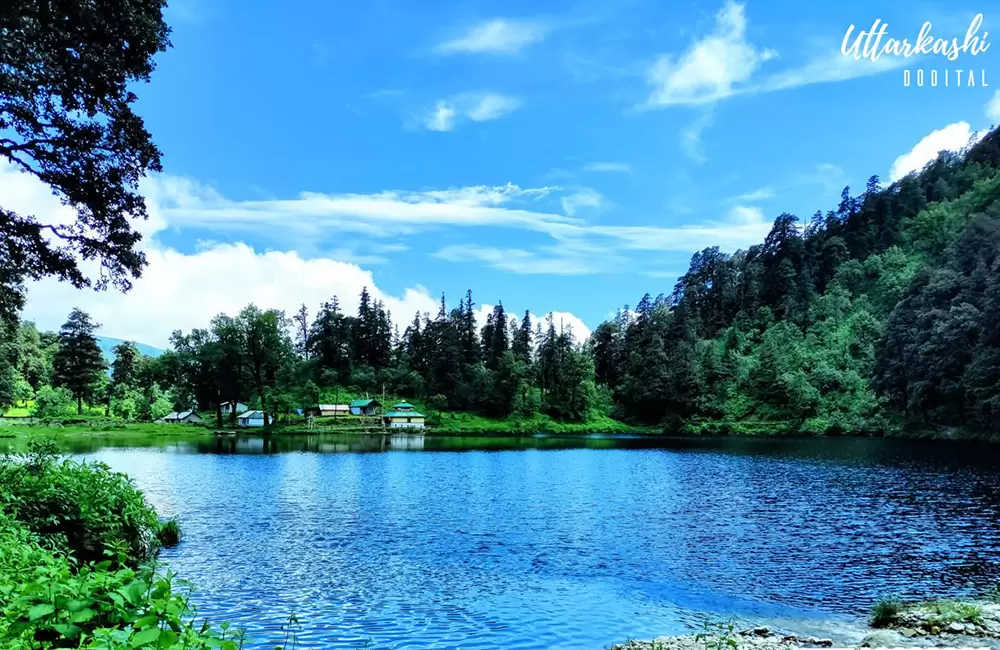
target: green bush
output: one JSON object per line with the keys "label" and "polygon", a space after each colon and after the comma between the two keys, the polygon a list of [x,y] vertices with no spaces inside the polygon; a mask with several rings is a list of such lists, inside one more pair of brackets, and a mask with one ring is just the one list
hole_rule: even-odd
{"label": "green bush", "polygon": [[162,547],[170,547],[175,546],[180,542],[181,532],[179,521],[175,518],[171,518],[161,523],[158,533],[158,540]]}
{"label": "green bush", "polygon": [[[0,650],[46,650],[58,648],[190,650],[239,650],[245,644],[242,631],[231,633],[226,623],[218,630],[198,621],[190,601],[191,587],[172,574],[158,575],[154,563],[147,561],[156,548],[157,536],[167,528],[180,535],[175,519],[160,525],[155,513],[129,479],[98,463],[81,463],[57,458],[51,442],[32,442],[26,454],[0,460]],[[290,632],[284,646],[296,643]],[[105,555],[98,562],[88,559]]]}
{"label": "green bush", "polygon": [[873,627],[885,627],[894,623],[902,611],[904,606],[901,600],[894,596],[890,596],[879,600],[873,607],[870,622]]}
{"label": "green bush", "polygon": [[122,563],[135,566],[153,556],[157,547],[157,534],[160,528],[159,520],[144,496],[124,474],[113,472],[104,464],[58,459],[53,441],[30,441],[27,454],[19,456],[8,456],[0,460],[0,508],[41,538],[47,546],[71,555],[81,563],[111,559],[116,565]]}

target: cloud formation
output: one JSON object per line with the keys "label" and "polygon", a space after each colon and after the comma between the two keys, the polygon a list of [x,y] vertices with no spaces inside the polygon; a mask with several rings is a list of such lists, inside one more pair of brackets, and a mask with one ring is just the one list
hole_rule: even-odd
{"label": "cloud formation", "polygon": [[740,85],[748,81],[763,63],[778,56],[773,50],[752,45],[746,38],[747,21],[743,5],[728,0],[716,15],[714,31],[691,45],[689,49],[678,56],[668,54],[660,57],[649,70],[648,80],[653,89],[648,104],[658,106],[707,104],[731,95]]}
{"label": "cloud formation", "polygon": [[[283,208],[257,220],[264,203],[229,201],[209,187],[184,179],[163,175],[144,180],[141,189],[146,197],[150,220],[137,223],[144,236],[141,246],[149,262],[130,292],[79,290],[50,278],[30,284],[24,318],[35,321],[42,329],[58,329],[73,306],[86,310],[101,324],[103,334],[166,348],[172,331],[205,327],[217,313],[233,313],[252,302],[263,308],[276,308],[291,313],[303,303],[312,309],[337,294],[345,312],[355,311],[361,289],[366,286],[374,299],[383,301],[396,322],[407,323],[416,312],[437,313],[438,298],[418,283],[395,294],[380,289],[372,272],[360,266],[377,260],[360,258],[345,250],[334,250],[321,257],[307,257],[295,250],[259,250],[244,242],[226,243],[201,241],[194,252],[182,252],[160,241],[159,233],[197,223],[231,224],[240,222],[250,230],[266,223],[278,228],[291,222],[287,215],[316,213],[315,196],[301,198],[296,210]],[[395,203],[404,209],[417,208],[417,213],[403,218],[419,221],[419,210],[449,205],[449,210],[476,209],[515,200],[534,200],[549,193],[549,188],[524,190],[512,185],[493,187],[472,187],[415,195],[376,199],[374,205],[362,206],[362,212]],[[6,207],[25,214],[33,214],[46,223],[68,223],[74,219],[74,212],[60,203],[42,183],[0,161],[0,182]],[[391,241],[373,248],[388,255],[406,247]],[[98,273],[94,264],[84,263],[85,272]],[[564,220],[560,215],[550,215],[556,224]],[[448,221],[447,210],[437,215]]]}
{"label": "cloud formation", "polygon": [[439,44],[436,49],[438,53],[445,54],[465,53],[470,54],[496,54],[507,55],[514,54],[531,45],[542,41],[548,33],[548,28],[540,23],[498,18],[480,23],[472,27],[464,34],[456,38]]}
{"label": "cloud formation", "polygon": [[894,182],[902,178],[911,172],[918,172],[928,163],[934,160],[943,151],[958,151],[981,138],[986,132],[973,132],[968,122],[957,122],[936,130],[925,136],[908,152],[897,157],[889,172],[890,180]]}
{"label": "cloud formation", "polygon": [[498,119],[520,108],[523,103],[520,99],[493,92],[465,93],[446,99],[439,100],[429,109],[425,111],[419,122],[422,127],[432,131],[443,132],[453,131],[462,121],[483,122]]}
{"label": "cloud formation", "polygon": [[584,166],[583,170],[587,172],[604,172],[627,173],[631,171],[631,167],[628,163],[620,162],[593,162]]}
{"label": "cloud formation", "polygon": [[738,95],[765,93],[815,84],[837,82],[876,75],[900,68],[912,62],[899,57],[883,57],[874,62],[866,59],[858,60],[840,53],[839,44],[830,42],[828,54],[777,70],[765,70],[766,63],[779,59],[778,53],[773,49],[752,43],[747,36],[748,23],[744,4],[727,0],[715,17],[714,30],[693,43],[681,54],[664,54],[648,69],[647,79],[651,92],[643,107],[647,109],[680,106],[708,105]]}

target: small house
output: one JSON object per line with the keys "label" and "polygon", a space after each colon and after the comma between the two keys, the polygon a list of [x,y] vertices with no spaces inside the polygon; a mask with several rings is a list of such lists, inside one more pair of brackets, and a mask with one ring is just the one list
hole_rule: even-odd
{"label": "small house", "polygon": [[249,407],[245,404],[237,401],[227,401],[220,405],[222,415],[231,415],[235,408],[235,413],[238,415],[247,411]]}
{"label": "small house", "polygon": [[250,411],[247,411],[238,416],[237,422],[239,427],[250,428],[261,427],[265,427],[265,413],[260,410],[254,410]]}
{"label": "small house", "polygon": [[393,406],[392,410],[386,413],[383,417],[387,426],[391,428],[424,428],[425,424],[425,416],[415,410],[414,406],[406,402],[401,402]]}
{"label": "small house", "polygon": [[314,415],[321,417],[346,416],[351,413],[351,407],[347,404],[318,404],[310,409],[310,412]]}
{"label": "small house", "polygon": [[189,411],[177,412],[172,412],[156,421],[158,423],[176,423],[199,424],[203,424],[204,420],[193,410],[187,410]]}
{"label": "small house", "polygon": [[349,406],[350,413],[353,415],[377,415],[377,409],[382,406],[377,400],[371,399],[359,399],[351,402]]}

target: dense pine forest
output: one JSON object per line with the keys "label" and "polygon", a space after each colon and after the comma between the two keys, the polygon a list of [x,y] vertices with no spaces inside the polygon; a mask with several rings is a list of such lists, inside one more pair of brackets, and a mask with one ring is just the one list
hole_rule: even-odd
{"label": "dense pine forest", "polygon": [[480,328],[471,290],[452,308],[442,295],[439,312],[398,320],[364,290],[356,313],[343,313],[337,299],[290,314],[249,305],[236,315],[219,315],[203,329],[173,333],[170,350],[156,358],[145,357],[130,342],[118,346],[110,369],[96,347],[96,325],[86,313],[74,309],[60,333],[40,332],[29,322],[7,322],[0,352],[0,407],[31,404],[30,415],[55,417],[95,410],[127,420],[150,420],[176,408],[212,411],[228,400],[245,400],[280,418],[302,407],[351,395],[385,393],[417,399],[434,414],[462,411],[495,418],[532,419],[540,414],[562,422],[614,420],[686,433],[881,433],[950,431],[990,434],[1000,430],[1000,133],[994,131],[963,152],[943,154],[923,170],[884,187],[874,175],[858,195],[845,188],[839,206],[805,220],[781,213],[763,243],[728,255],[715,246],[694,254],[688,271],[668,293],[645,294],[632,309],[627,304],[583,342],[550,318],[533,326],[529,315],[509,315],[499,303]]}

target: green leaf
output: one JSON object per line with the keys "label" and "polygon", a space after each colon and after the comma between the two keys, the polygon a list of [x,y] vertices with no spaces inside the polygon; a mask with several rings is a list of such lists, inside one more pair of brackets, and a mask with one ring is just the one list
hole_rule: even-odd
{"label": "green leaf", "polygon": [[78,612],[77,612],[70,617],[70,621],[74,623],[84,622],[88,621],[96,615],[96,611],[92,609],[84,609]]}
{"label": "green leaf", "polygon": [[72,624],[61,623],[53,626],[53,628],[65,637],[70,639],[79,636],[81,629],[80,627]]}
{"label": "green leaf", "polygon": [[28,610],[28,616],[30,621],[33,621],[50,614],[55,611],[55,606],[49,603],[45,603],[43,604],[39,604],[32,607]]}
{"label": "green leaf", "polygon": [[161,629],[157,627],[153,628],[146,629],[135,634],[131,641],[131,646],[136,647],[153,642],[161,635]]}

